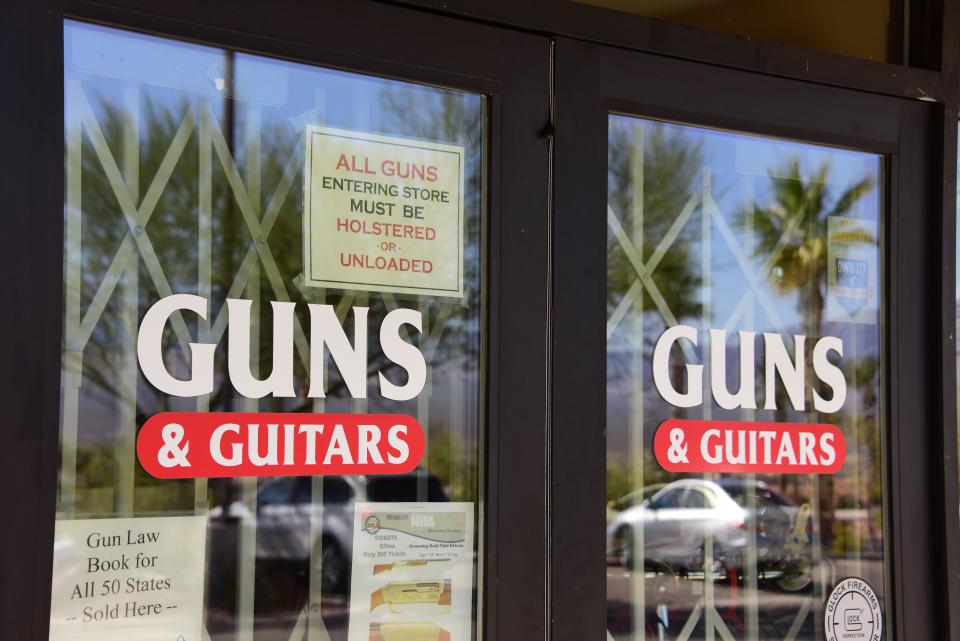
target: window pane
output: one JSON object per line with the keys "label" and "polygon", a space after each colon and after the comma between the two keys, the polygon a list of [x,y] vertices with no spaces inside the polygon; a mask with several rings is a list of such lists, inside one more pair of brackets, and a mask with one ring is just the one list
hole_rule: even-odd
{"label": "window pane", "polygon": [[[843,577],[859,577],[874,590],[883,608],[885,589],[879,267],[882,223],[882,156],[623,116],[609,118],[607,294],[607,372],[608,628],[614,639],[685,638],[824,639],[827,625],[874,625],[865,618],[823,618],[829,595]],[[663,488],[648,503],[637,499],[648,488]],[[699,467],[679,471],[671,466],[696,460]],[[671,432],[661,451],[659,429]],[[696,440],[693,429],[716,429]],[[835,474],[822,466],[842,461]],[[799,471],[804,463],[823,468]]]}
{"label": "window pane", "polygon": [[[294,63],[67,21],[65,25],[65,300],[60,458],[51,640],[336,640],[471,638],[476,620],[480,495],[482,273],[484,97],[478,95]],[[422,461],[405,474],[267,477],[156,478],[142,466],[137,443],[147,420],[162,412],[183,412],[185,422],[213,412],[325,416],[413,416],[423,429]],[[171,392],[144,374],[145,315],[174,296],[200,297],[207,313],[171,313],[154,348],[173,383],[200,379],[202,363],[212,362],[210,389],[195,394]],[[233,443],[279,467],[289,462],[268,452],[312,442],[299,429],[234,420],[262,440]],[[326,455],[340,461],[405,455],[382,438],[363,450],[334,450],[341,418],[326,424]],[[243,368],[252,383],[290,378],[292,393],[240,393]],[[195,438],[180,440],[184,461],[204,451]],[[126,533],[154,532],[128,549]],[[388,344],[388,319],[404,317]],[[323,273],[307,260],[331,260]],[[430,532],[430,544],[406,545]],[[419,356],[426,365],[422,379],[415,376]],[[357,548],[383,550],[383,559]],[[227,299],[248,305],[228,308]]]}

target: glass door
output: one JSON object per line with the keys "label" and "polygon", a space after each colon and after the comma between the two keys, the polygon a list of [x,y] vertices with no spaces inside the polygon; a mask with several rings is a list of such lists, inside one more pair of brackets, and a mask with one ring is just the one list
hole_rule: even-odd
{"label": "glass door", "polygon": [[[864,611],[858,593],[852,591],[842,607],[850,612],[849,630],[874,638],[886,610],[884,468],[881,256],[883,156],[611,114],[608,131],[607,378],[607,602],[610,634],[615,638],[705,638],[711,628],[718,638],[820,639],[817,630],[844,629],[841,610],[822,620],[830,589],[846,577],[858,577],[872,588],[877,610]],[[790,434],[794,425],[831,424],[840,432],[812,430]],[[669,430],[666,452],[656,447],[660,429]],[[702,424],[716,432],[693,433],[685,427]]]}
{"label": "glass door", "polygon": [[[890,279],[891,256],[903,249],[889,231],[902,204],[924,200],[900,178],[906,150],[896,145],[896,131],[924,124],[898,115],[882,100],[564,41],[558,46],[558,131],[567,119],[578,122],[576,141],[558,140],[557,253],[577,257],[555,275],[556,292],[581,291],[579,300],[559,304],[556,334],[579,333],[578,377],[564,375],[574,358],[572,350],[555,355],[554,495],[571,496],[554,516],[556,571],[565,587],[553,594],[563,602],[568,584],[606,596],[580,597],[582,617],[555,637],[628,640],[751,639],[815,640],[900,638],[895,625],[914,620],[897,599],[898,562],[924,555],[911,532],[900,530],[891,512],[905,486],[894,484],[902,460],[889,444],[901,440],[895,420],[889,380],[902,365],[887,350],[922,349],[920,336],[904,330],[892,336],[889,324],[899,282]],[[580,472],[575,489],[560,470],[576,466]],[[587,152],[565,165],[576,147]],[[928,392],[906,381],[914,396]],[[911,494],[930,490],[921,481]],[[576,175],[578,193],[567,187]],[[575,525],[568,510],[582,514]]]}
{"label": "glass door", "polygon": [[[185,638],[252,639],[268,634],[298,639],[388,638],[409,628],[425,635],[469,638],[482,593],[476,561],[484,552],[474,526],[482,518],[481,451],[483,273],[485,96],[318,68],[70,21],[64,25],[66,167],[65,290],[61,459],[50,638],[69,640],[93,627],[126,627],[129,638],[149,638],[152,615]],[[337,431],[324,438],[323,423],[339,414],[358,414],[373,425],[381,414],[409,415],[420,425],[423,453],[402,471],[350,469],[367,452],[338,449]],[[158,416],[165,432],[182,434],[183,459],[207,446],[189,431],[198,414],[213,413],[222,424],[244,423],[209,446],[225,463],[197,477],[198,461],[160,468],[185,473],[160,479],[144,441],[145,421]],[[446,556],[412,552],[427,537],[415,520],[448,521],[450,550]],[[363,519],[384,519],[388,509],[411,550],[381,544]],[[371,463],[417,446],[386,429],[370,438],[396,439],[385,451],[371,450]],[[137,530],[158,541],[112,550],[118,532]],[[82,578],[110,586],[109,594],[76,592],[78,568]],[[284,470],[284,464],[322,458],[313,476]],[[194,297],[167,309],[161,331],[151,331],[149,321],[169,300]],[[248,459],[270,471],[230,475]],[[145,576],[135,566],[141,554],[154,560]],[[278,445],[277,426],[257,424],[282,419],[284,445]],[[428,586],[408,602],[405,585]],[[341,460],[340,475],[322,470]]]}
{"label": "glass door", "polygon": [[[527,406],[530,394],[543,396],[546,343],[535,344],[546,316],[546,294],[530,287],[546,279],[546,195],[521,192],[522,180],[546,181],[547,145],[532,122],[546,99],[546,81],[522,82],[547,66],[547,41],[363,2],[323,23],[326,50],[320,55],[291,40],[222,42],[219,22],[185,35],[177,22],[122,13],[110,27],[74,17],[62,21],[63,201],[55,223],[63,228],[62,245],[52,252],[63,271],[60,383],[59,416],[55,509],[50,515],[49,638],[56,641],[107,640],[470,641],[510,628],[542,628],[544,604],[529,589],[545,581],[543,555],[526,559],[527,551],[544,545],[545,531],[527,531],[523,551],[504,544],[498,524],[545,512],[543,460],[534,454],[519,465],[511,452],[545,440],[544,408]],[[444,62],[414,43],[391,48],[390,63],[376,62],[391,36],[417,27],[436,28]],[[529,61],[529,66],[465,62],[464,51],[489,40]],[[531,167],[524,175],[502,179],[498,159],[506,152]],[[504,369],[499,354],[528,343],[528,361]],[[276,12],[274,21],[295,33],[293,17]]]}

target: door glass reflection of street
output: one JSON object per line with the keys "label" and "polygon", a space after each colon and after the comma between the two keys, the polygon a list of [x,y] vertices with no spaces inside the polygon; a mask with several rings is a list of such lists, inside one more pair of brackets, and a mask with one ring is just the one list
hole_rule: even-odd
{"label": "door glass reflection of street", "polygon": [[[65,243],[61,434],[57,505],[58,525],[93,519],[103,523],[150,518],[160,522],[196,516],[204,535],[181,545],[189,556],[203,638],[212,641],[343,641],[347,638],[353,550],[359,504],[460,504],[471,524],[480,517],[481,354],[484,199],[484,98],[479,95],[308,65],[71,21],[64,24]],[[448,253],[461,261],[452,272],[463,296],[437,296],[381,287],[326,287],[305,281],[305,244],[336,256],[346,241],[332,233],[304,233],[307,130],[353,132],[357,137],[457,149],[458,173],[450,181],[463,199],[453,198],[455,241]],[[400,414],[415,417],[423,429],[427,450],[415,471],[395,476],[355,475],[160,479],[150,476],[137,460],[136,439],[146,419],[160,412],[271,412],[323,414]],[[209,301],[209,315],[177,314],[164,328],[159,352],[177,380],[189,379],[191,343],[216,344],[211,357],[217,375],[210,393],[188,398],[166,394],[146,379],[138,364],[138,327],[153,304],[174,294],[191,294]],[[258,381],[270,375],[276,343],[294,344],[292,395],[244,396],[228,380],[228,299],[250,301],[248,371]],[[385,386],[401,387],[409,375],[387,355],[377,333],[387,315],[400,307],[416,313],[422,327],[402,329],[403,340],[423,354],[426,370],[422,394],[399,400],[381,393]],[[311,366],[309,306],[331,306],[341,326],[367,360],[350,380],[321,339],[313,344],[319,371]],[[454,585],[454,602],[468,604],[458,625],[476,621],[478,536],[462,538],[468,577]],[[442,585],[451,575],[400,563],[375,568],[379,585],[423,575]],[[275,303],[296,303],[296,333],[277,338],[273,324]],[[126,638],[177,638],[158,616],[154,628]],[[69,595],[77,576],[55,571],[53,593]],[[405,633],[379,624],[359,633],[374,639]],[[406,172],[434,173],[396,161],[387,182]],[[431,620],[420,626],[436,637],[445,623]],[[363,335],[354,327],[360,310],[371,329]],[[71,614],[52,623],[69,627],[77,618]],[[318,377],[325,394],[307,393]],[[376,214],[357,214],[367,224]]]}
{"label": "door glass reflection of street", "polygon": [[[852,576],[864,579],[883,600],[889,575],[885,572],[881,308],[882,156],[614,115],[609,118],[608,162],[607,363],[607,591],[609,634],[616,640],[758,639],[787,641],[824,639],[823,612],[826,598],[841,579]],[[752,473],[669,473],[654,456],[653,439],[659,425],[669,419],[835,425],[847,444],[845,462],[836,474]],[[656,366],[654,353],[665,330],[681,325],[693,327],[696,339],[672,342]],[[840,386],[820,374],[831,366],[843,374],[846,397],[838,411],[818,411]],[[818,339],[829,336],[842,343],[842,354],[814,354]],[[787,350],[781,359],[767,353],[767,335],[779,336]],[[789,359],[794,369],[779,366]]]}

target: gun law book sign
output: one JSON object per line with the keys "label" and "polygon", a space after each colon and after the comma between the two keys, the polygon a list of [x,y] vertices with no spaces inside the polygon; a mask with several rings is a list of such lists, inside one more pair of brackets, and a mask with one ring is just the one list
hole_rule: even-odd
{"label": "gun law book sign", "polygon": [[413,503],[358,503],[355,508],[349,632],[347,641],[468,641],[471,637],[471,610],[473,586],[473,526],[474,504],[470,502],[433,503],[417,502]]}
{"label": "gun law book sign", "polygon": [[200,641],[203,609],[205,565],[206,516],[185,516],[179,517],[60,520],[56,523],[51,610],[50,641],[56,641],[190,641]]}
{"label": "gun law book sign", "polygon": [[464,147],[315,126],[306,127],[304,206],[304,283],[309,286],[462,298],[463,294],[463,271]]}

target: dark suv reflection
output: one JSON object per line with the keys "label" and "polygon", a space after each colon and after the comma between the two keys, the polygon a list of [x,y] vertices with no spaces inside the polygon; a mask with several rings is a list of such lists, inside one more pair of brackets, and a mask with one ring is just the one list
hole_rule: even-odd
{"label": "dark suv reflection", "polygon": [[[325,476],[322,481],[323,491],[322,502],[312,502],[313,477],[279,477],[263,483],[257,491],[256,521],[256,559],[258,563],[290,565],[299,568],[305,576],[311,557],[320,570],[321,590],[325,593],[342,593],[346,591],[351,557],[354,508],[356,502],[413,502],[422,497],[431,502],[440,502],[449,500],[438,479],[431,474],[417,471],[406,475],[374,476]],[[223,508],[211,509],[211,519],[229,523],[241,523],[252,516],[250,509],[243,501],[235,500]]]}

